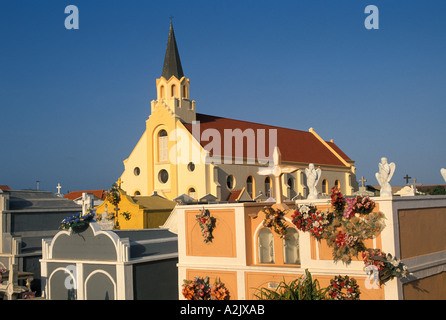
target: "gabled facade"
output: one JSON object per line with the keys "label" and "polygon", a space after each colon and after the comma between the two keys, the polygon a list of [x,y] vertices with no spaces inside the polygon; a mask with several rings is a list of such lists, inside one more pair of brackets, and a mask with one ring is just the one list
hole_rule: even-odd
{"label": "gabled facade", "polygon": [[173,27],[171,23],[162,75],[156,80],[157,98],[151,102],[151,113],[146,122],[146,129],[130,156],[124,162],[124,171],[121,176],[122,189],[132,196],[147,196],[155,192],[171,200],[183,194],[199,199],[210,194],[214,196],[220,201],[227,201],[233,192],[244,188],[251,199],[259,198],[259,194],[268,198],[273,192],[273,184],[269,177],[258,175],[258,170],[269,165],[274,147],[279,145],[284,163],[299,168],[295,173],[285,175],[282,182],[285,198],[292,199],[299,195],[306,198],[307,192],[305,170],[311,162],[322,170],[322,176],[317,187],[321,194],[328,194],[332,186],[337,185],[345,195],[351,195],[356,188],[356,182],[354,162],[332,141],[325,141],[311,127],[309,131],[303,131],[196,113],[196,102],[191,99],[189,79],[184,76]]}

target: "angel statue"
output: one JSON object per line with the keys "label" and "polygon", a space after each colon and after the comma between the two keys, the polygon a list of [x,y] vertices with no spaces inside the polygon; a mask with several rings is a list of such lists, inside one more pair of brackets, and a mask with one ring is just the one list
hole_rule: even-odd
{"label": "angel statue", "polygon": [[317,199],[318,197],[318,193],[316,187],[320,179],[321,175],[321,170],[320,168],[316,169],[314,168],[314,164],[310,163],[308,168],[305,169],[305,173],[307,178],[307,186],[309,190],[309,194],[307,198],[308,199]]}
{"label": "angel statue", "polygon": [[444,168],[443,168],[439,171],[441,171],[441,174],[446,183],[446,169]]}
{"label": "angel statue", "polygon": [[388,159],[384,157],[382,158],[381,159],[381,163],[379,163],[379,171],[380,172],[376,173],[376,178],[379,183],[381,187],[380,196],[391,196],[392,192],[390,183],[389,183],[395,171],[396,166],[393,162],[389,164],[387,160]]}

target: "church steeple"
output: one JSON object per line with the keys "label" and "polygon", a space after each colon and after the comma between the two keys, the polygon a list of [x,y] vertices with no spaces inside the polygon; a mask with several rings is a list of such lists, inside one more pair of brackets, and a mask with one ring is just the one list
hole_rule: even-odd
{"label": "church steeple", "polygon": [[172,22],[171,20],[167,46],[163,68],[162,76],[156,80],[157,92],[157,100],[152,102],[152,108],[151,106],[152,114],[158,105],[162,105],[169,109],[171,113],[185,123],[191,123],[196,120],[195,105],[195,101],[190,99],[190,94],[189,92],[190,84],[189,80],[184,75],[179,55]]}
{"label": "church steeple", "polygon": [[172,21],[171,20],[169,34],[166,51],[164,63],[162,72],[162,76],[167,80],[169,80],[171,76],[175,76],[177,79],[181,79],[184,75],[180,59],[177,45],[174,32]]}

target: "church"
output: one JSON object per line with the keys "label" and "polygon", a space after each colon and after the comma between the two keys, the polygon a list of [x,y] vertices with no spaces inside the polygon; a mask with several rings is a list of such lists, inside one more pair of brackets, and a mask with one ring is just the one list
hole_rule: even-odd
{"label": "church", "polygon": [[[321,176],[316,187],[319,195],[328,195],[332,187],[336,186],[346,195],[351,195],[356,189],[355,163],[332,141],[327,141],[320,137],[313,128],[304,131],[210,115],[197,112],[197,106],[190,93],[190,80],[184,75],[172,23],[171,22],[161,77],[156,80],[157,95],[156,100],[151,101],[151,113],[146,122],[146,128],[129,157],[123,161],[124,170],[120,178],[122,182],[121,188],[130,196],[149,196],[155,193],[171,200],[181,197],[198,200],[203,199],[223,202],[241,198],[254,201],[265,200],[274,195],[274,184],[270,176],[259,175],[257,171],[272,165],[273,150],[277,146],[280,150],[283,164],[296,167],[297,171],[283,175],[282,182],[283,198],[289,200],[307,197],[309,193],[306,182],[305,170],[310,164],[316,168],[321,169]],[[205,106],[199,106],[200,111],[205,111]]]}

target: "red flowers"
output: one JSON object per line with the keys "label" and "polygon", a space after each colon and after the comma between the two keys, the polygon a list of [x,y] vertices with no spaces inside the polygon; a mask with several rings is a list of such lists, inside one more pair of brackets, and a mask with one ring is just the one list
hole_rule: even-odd
{"label": "red flowers", "polygon": [[330,224],[332,215],[328,212],[323,212],[317,211],[316,207],[303,205],[298,209],[294,213],[291,217],[293,223],[296,227],[296,228],[302,231],[308,231],[315,237],[319,240],[322,238],[325,231],[326,226]]}
{"label": "red flowers", "polygon": [[344,210],[345,204],[345,200],[342,193],[340,191],[337,187],[333,187],[331,190],[331,203],[335,210],[335,211],[340,212],[341,212]]}
{"label": "red flowers", "polygon": [[330,280],[330,285],[328,288],[328,295],[332,298],[336,300],[359,300],[360,292],[359,287],[355,279],[348,276],[343,276],[339,275],[334,277],[334,279]]}

